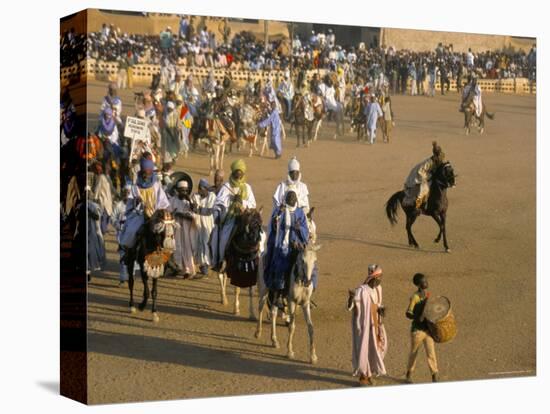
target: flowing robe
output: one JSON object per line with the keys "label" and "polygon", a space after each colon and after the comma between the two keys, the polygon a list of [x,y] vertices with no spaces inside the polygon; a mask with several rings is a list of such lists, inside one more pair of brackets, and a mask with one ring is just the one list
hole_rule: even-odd
{"label": "flowing robe", "polygon": [[377,311],[382,304],[382,290],[380,285],[373,289],[369,286],[365,284],[357,288],[354,293],[352,308],[352,364],[354,376],[361,375],[368,377],[382,375],[386,374],[384,359],[387,349],[387,338],[384,326],[382,320]]}

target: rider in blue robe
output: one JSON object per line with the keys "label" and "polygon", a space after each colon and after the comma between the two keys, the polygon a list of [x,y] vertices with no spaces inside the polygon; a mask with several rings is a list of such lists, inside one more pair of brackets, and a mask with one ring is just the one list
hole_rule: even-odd
{"label": "rider in blue robe", "polygon": [[277,207],[273,213],[270,224],[270,229],[265,260],[264,279],[267,287],[272,291],[278,292],[278,298],[288,289],[290,272],[300,251],[304,249],[308,242],[309,238],[309,232],[307,224],[307,219],[303,209],[297,206],[297,197],[295,191],[288,191],[285,200],[285,204]]}

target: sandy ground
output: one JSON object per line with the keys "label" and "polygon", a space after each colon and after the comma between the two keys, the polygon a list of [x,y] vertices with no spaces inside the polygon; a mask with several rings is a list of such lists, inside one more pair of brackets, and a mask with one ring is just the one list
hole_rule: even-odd
{"label": "sandy ground", "polygon": [[[102,403],[326,389],[356,386],[356,379],[351,376],[351,347],[350,316],[345,307],[348,290],[362,283],[368,263],[379,263],[384,269],[383,285],[389,348],[385,362],[389,377],[378,380],[377,385],[402,384],[409,347],[409,321],[403,316],[414,287],[410,280],[416,271],[429,275],[432,295],[445,295],[451,299],[458,326],[458,335],[453,342],[436,346],[442,381],[451,381],[536,374],[535,274],[536,222],[536,171],[535,100],[533,96],[486,95],[485,102],[496,115],[496,121],[488,121],[485,135],[464,136],[456,94],[431,98],[396,96],[393,101],[397,124],[391,144],[378,143],[373,146],[357,143],[351,133],[336,141],[332,140],[334,124],[325,124],[320,139],[312,147],[296,149],[294,135],[285,141],[283,159],[248,157],[248,181],[254,190],[258,204],[267,207],[263,217],[267,221],[274,189],[285,176],[288,158],[297,155],[317,213],[316,220],[322,249],[319,253],[320,282],[314,298],[319,307],[313,311],[319,364],[308,364],[307,331],[300,311],[298,316],[295,346],[297,361],[286,360],[287,328],[279,324],[280,349],[271,348],[268,328],[261,339],[254,338],[255,322],[248,321],[247,298],[241,297],[241,316],[232,315],[232,298],[225,308],[219,301],[219,284],[214,274],[199,282],[168,278],[160,280],[159,299],[160,323],[152,324],[150,308],[134,315],[127,312],[128,289],[118,287],[118,258],[112,233],[107,236],[108,267],[95,275],[89,286],[89,403]],[[421,217],[412,228],[421,247],[420,251],[408,248],[402,210],[398,225],[392,228],[385,216],[384,203],[402,184],[411,167],[429,155],[435,138],[442,146],[458,174],[457,186],[449,191],[448,234],[452,253],[444,254],[442,246],[432,243],[438,228],[431,218]],[[195,180],[208,174],[208,157],[201,151],[178,161],[177,168],[189,172]],[[94,119],[105,88],[104,83],[92,83],[88,92]],[[430,381],[425,355],[421,351],[414,379],[418,382]],[[122,91],[126,114],[131,112],[132,94]],[[141,281],[135,284],[138,299],[142,293]],[[226,170],[237,155],[227,157]]]}

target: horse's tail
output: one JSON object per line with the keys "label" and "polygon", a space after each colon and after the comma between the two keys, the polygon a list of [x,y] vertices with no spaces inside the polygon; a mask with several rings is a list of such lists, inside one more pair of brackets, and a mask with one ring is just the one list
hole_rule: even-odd
{"label": "horse's tail", "polygon": [[405,192],[401,190],[393,194],[389,199],[386,204],[386,214],[391,224],[394,225],[397,223],[397,215],[398,207],[402,201],[405,196]]}

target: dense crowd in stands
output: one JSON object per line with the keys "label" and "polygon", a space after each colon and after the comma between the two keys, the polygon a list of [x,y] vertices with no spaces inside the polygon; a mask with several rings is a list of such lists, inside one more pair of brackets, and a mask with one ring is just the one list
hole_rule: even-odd
{"label": "dense crowd in stands", "polygon": [[226,21],[220,20],[217,34],[207,28],[192,24],[187,17],[182,17],[177,31],[168,26],[158,35],[152,36],[124,33],[113,25],[104,24],[101,31],[89,33],[88,39],[83,35],[76,35],[73,30],[63,34],[61,41],[62,66],[72,65],[85,57],[106,62],[124,61],[124,65],[131,66],[135,64],[166,64],[171,63],[176,65],[251,70],[286,70],[291,64],[294,69],[326,69],[335,70],[341,66],[350,79],[358,75],[364,78],[377,79],[381,72],[388,79],[397,78],[397,83],[412,77],[420,82],[434,70],[443,76],[455,79],[466,68],[475,70],[481,78],[502,79],[517,77],[536,79],[536,45],[529,52],[515,51],[455,52],[452,45],[439,44],[433,51],[420,52],[408,50],[397,50],[391,46],[343,45],[338,44],[333,32],[329,29],[327,33],[314,32],[307,38],[296,35],[292,42],[292,61],[289,54],[290,45],[283,40],[271,41],[267,45],[249,32],[232,33]]}

